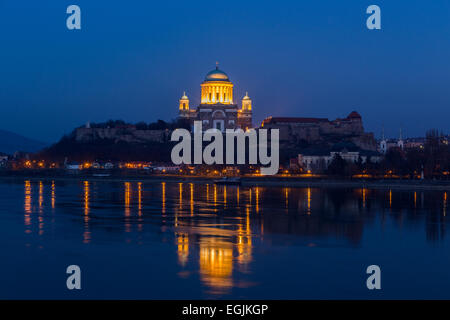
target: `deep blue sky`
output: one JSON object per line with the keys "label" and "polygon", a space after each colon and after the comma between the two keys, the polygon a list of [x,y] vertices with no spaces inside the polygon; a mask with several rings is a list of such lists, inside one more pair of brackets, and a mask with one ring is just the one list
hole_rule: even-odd
{"label": "deep blue sky", "polygon": [[[315,1],[158,1],[42,0],[38,1],[0,0],[0,128],[49,142],[58,140],[61,135],[88,121],[97,122],[113,119],[150,122],[159,119],[169,120],[176,117],[179,99],[185,89],[193,106],[199,103],[200,83],[217,61],[235,84],[235,100],[239,101],[247,90],[253,100],[255,123],[268,116],[343,117],[353,110],[360,112],[367,130],[379,135],[384,124],[388,136],[397,136],[400,126],[406,136],[423,135],[426,129],[434,127],[449,132],[450,104],[450,0],[394,1]],[[367,31],[365,9],[372,4],[380,5],[382,12],[382,31]],[[66,7],[71,4],[80,5],[82,12],[82,31],[69,31],[66,27]]]}

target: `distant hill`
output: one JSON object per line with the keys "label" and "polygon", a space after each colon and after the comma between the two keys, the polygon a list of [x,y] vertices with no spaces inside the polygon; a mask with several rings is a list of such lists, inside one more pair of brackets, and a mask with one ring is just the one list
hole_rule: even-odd
{"label": "distant hill", "polygon": [[0,152],[11,155],[17,151],[30,152],[36,152],[42,149],[47,146],[47,144],[36,140],[31,139],[9,131],[0,130]]}
{"label": "distant hill", "polygon": [[92,123],[87,127],[83,126],[76,128],[69,134],[62,137],[60,141],[44,149],[36,155],[40,159],[55,161],[62,161],[66,159],[79,162],[100,160],[105,161],[149,161],[166,162],[170,161],[171,150],[174,144],[170,140],[169,132],[176,128],[185,127],[189,128],[189,124],[182,121],[177,121],[167,122],[160,120],[154,123],[147,124],[143,122],[135,124],[127,123],[122,120],[112,120],[102,123]]}

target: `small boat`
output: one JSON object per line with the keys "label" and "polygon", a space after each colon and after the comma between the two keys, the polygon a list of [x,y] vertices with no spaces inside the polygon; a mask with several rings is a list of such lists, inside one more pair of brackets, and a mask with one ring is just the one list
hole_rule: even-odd
{"label": "small boat", "polygon": [[223,178],[215,180],[214,181],[215,184],[222,185],[240,185],[241,183],[241,181],[239,177],[223,177]]}
{"label": "small boat", "polygon": [[108,177],[112,175],[108,173],[107,173],[95,173],[94,172],[93,177]]}

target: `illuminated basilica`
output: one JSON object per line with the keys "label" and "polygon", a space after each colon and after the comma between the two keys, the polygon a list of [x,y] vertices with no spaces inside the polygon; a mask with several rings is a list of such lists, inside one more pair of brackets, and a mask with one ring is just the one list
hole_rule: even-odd
{"label": "illuminated basilica", "polygon": [[193,125],[193,121],[202,121],[202,126],[203,130],[214,128],[223,131],[226,129],[235,129],[240,128],[244,130],[252,127],[252,102],[247,93],[242,99],[242,108],[238,107],[233,98],[233,84],[226,73],[219,69],[217,64],[216,68],[207,74],[204,81],[201,84],[201,101],[195,110],[189,107],[189,100],[185,93],[179,101],[179,119],[189,119]]}

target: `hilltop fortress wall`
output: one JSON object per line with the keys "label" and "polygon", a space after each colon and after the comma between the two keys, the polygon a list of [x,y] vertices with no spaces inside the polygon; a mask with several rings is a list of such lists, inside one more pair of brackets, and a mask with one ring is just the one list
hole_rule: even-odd
{"label": "hilltop fortress wall", "polygon": [[170,130],[140,130],[132,127],[128,128],[88,128],[84,127],[82,128],[76,128],[74,135],[75,141],[87,143],[99,140],[114,140],[115,142],[140,143],[157,142],[162,143],[170,139]]}
{"label": "hilltop fortress wall", "polygon": [[350,141],[362,149],[375,151],[377,146],[373,134],[364,132],[361,116],[356,112],[352,112],[349,116],[343,119],[338,119],[331,121],[325,118],[304,118],[282,117],[270,117],[265,119],[261,126],[266,129],[280,129],[280,143],[290,143],[294,144],[302,140],[311,144],[315,144],[325,142],[345,140]]}

